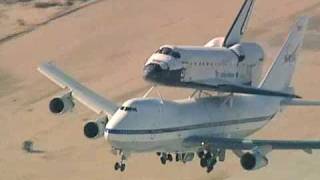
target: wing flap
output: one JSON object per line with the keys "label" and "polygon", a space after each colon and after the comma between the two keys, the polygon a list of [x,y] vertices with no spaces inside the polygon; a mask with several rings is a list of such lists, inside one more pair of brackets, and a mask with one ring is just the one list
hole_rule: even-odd
{"label": "wing flap", "polygon": [[320,101],[311,100],[307,100],[293,99],[285,99],[287,100],[283,100],[281,103],[281,105],[286,106],[320,106]]}
{"label": "wing flap", "polygon": [[248,139],[226,138],[216,138],[210,137],[208,138],[204,137],[191,137],[184,140],[184,144],[187,146],[201,146],[204,142],[207,146],[217,148],[228,149],[235,150],[233,149],[242,150],[251,150],[257,147],[271,146],[273,151],[274,150],[305,150],[320,149],[320,141],[313,141],[291,140],[266,140]]}
{"label": "wing flap", "polygon": [[51,63],[44,63],[38,67],[39,72],[41,73],[49,79],[59,86],[64,89],[70,89],[72,93],[72,97],[76,99],[83,104],[95,112],[99,114],[101,113],[105,113],[110,116],[114,115],[113,114],[118,108],[116,104],[108,100],[89,89],[73,79],[61,70]]}

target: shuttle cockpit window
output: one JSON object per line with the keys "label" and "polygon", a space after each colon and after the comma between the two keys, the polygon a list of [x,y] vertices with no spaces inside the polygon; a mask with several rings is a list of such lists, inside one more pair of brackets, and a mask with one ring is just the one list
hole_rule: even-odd
{"label": "shuttle cockpit window", "polygon": [[156,53],[162,54],[174,57],[175,58],[180,58],[181,56],[179,52],[173,50],[172,48],[168,47],[164,47],[156,51]]}
{"label": "shuttle cockpit window", "polygon": [[133,107],[130,107],[122,106],[121,105],[120,110],[125,111],[132,111],[137,112],[137,108]]}

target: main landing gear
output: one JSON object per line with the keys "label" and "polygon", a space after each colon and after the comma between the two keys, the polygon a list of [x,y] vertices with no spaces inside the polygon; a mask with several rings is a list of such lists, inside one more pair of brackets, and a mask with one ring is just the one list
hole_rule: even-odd
{"label": "main landing gear", "polygon": [[203,151],[198,153],[198,157],[200,158],[200,165],[202,168],[206,168],[208,173],[211,172],[214,168],[214,166],[217,162],[216,157],[209,152],[205,152]]}
{"label": "main landing gear", "polygon": [[[177,162],[181,162],[185,163],[193,160],[194,156],[194,153],[176,153],[175,155],[175,161]],[[161,164],[165,165],[167,161],[168,161],[172,162],[174,159],[173,160],[173,155],[169,153],[159,152],[157,152],[157,155],[160,156],[160,160]]]}
{"label": "main landing gear", "polygon": [[200,159],[200,165],[202,168],[206,168],[207,173],[210,173],[214,168],[217,162],[217,158],[219,158],[219,161],[224,161],[225,157],[225,150],[217,150],[212,152],[203,150],[205,151],[202,151],[198,152],[198,156]]}
{"label": "main landing gear", "polygon": [[167,160],[171,162],[173,161],[173,156],[169,153],[163,153],[157,152],[157,155],[161,157],[160,158],[161,164],[165,165],[167,161]]}

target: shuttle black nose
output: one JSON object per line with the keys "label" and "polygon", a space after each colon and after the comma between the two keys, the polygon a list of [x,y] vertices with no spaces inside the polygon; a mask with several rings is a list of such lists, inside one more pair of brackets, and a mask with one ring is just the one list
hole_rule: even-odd
{"label": "shuttle black nose", "polygon": [[158,79],[160,75],[160,74],[162,71],[162,69],[160,65],[158,64],[153,63],[146,65],[144,68],[144,72],[143,76],[145,80],[152,81],[154,81]]}

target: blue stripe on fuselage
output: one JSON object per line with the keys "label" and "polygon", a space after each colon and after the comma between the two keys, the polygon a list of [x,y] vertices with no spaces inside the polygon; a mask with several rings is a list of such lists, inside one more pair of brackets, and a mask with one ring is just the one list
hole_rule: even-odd
{"label": "blue stripe on fuselage", "polygon": [[202,123],[202,124],[191,125],[178,127],[169,128],[153,129],[134,130],[116,129],[105,129],[106,132],[110,134],[132,134],[130,135],[137,134],[157,134],[174,132],[181,131],[191,130],[204,128],[208,128],[225,126],[241,124],[257,122],[259,122],[272,119],[275,115],[274,113],[273,115],[255,118],[242,119],[238,120],[233,120],[217,122]]}

